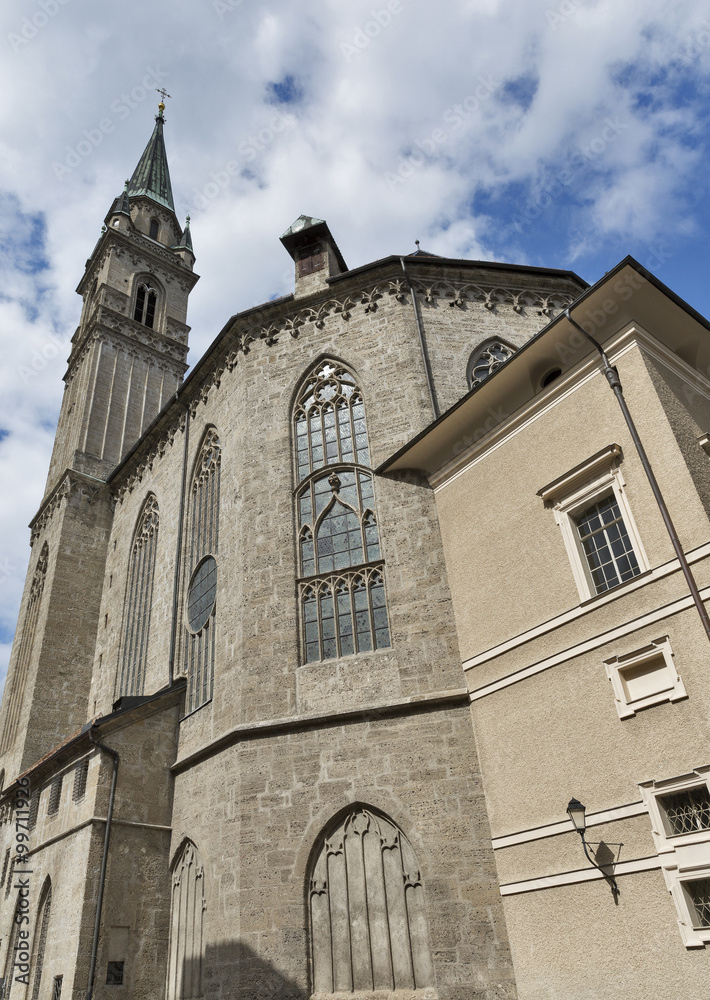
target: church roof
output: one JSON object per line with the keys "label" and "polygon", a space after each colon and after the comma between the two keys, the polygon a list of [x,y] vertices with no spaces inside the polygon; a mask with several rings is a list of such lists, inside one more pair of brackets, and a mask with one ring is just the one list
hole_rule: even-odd
{"label": "church roof", "polygon": [[302,233],[305,230],[315,227],[325,225],[324,220],[311,217],[302,214],[282,235],[280,238],[282,242],[289,237]]}
{"label": "church roof", "polygon": [[164,119],[161,112],[155,118],[156,123],[151,137],[129,182],[128,194],[131,196],[144,195],[175,212],[163,132]]}

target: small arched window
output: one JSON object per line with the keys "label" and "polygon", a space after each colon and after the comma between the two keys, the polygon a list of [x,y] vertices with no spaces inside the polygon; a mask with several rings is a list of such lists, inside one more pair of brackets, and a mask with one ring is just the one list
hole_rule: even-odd
{"label": "small arched window", "polygon": [[146,501],[139,517],[131,552],[126,602],[126,623],[122,659],[119,696],[139,696],[143,694],[148,648],[159,522],[159,509],[156,497],[152,494]]}
{"label": "small arched window", "polygon": [[157,291],[149,285],[143,282],[138,285],[134,313],[134,320],[150,328],[154,327],[155,318],[157,303]]}
{"label": "small arched window", "polygon": [[468,385],[472,388],[481,383],[515,353],[515,349],[501,341],[493,341],[474,351],[469,360],[467,374]]}
{"label": "small arched window", "polygon": [[188,519],[186,571],[190,574],[188,578],[185,613],[187,673],[188,682],[187,699],[187,712],[194,711],[212,698],[215,651],[215,626],[217,583],[217,556],[219,528],[221,449],[218,436],[214,429],[208,429],[198,456],[193,477]]}
{"label": "small arched window", "polygon": [[149,234],[150,238],[154,240],[158,240],[159,230],[159,220],[153,217],[150,221],[150,227]]}
{"label": "small arched window", "polygon": [[403,832],[388,818],[365,806],[358,805],[328,829],[317,846],[310,869],[309,906],[313,993],[322,994],[425,989],[434,985],[434,975],[428,936],[424,889],[415,853]]}
{"label": "small arched window", "polygon": [[320,364],[306,380],[296,400],[295,419],[296,464],[299,483],[296,499],[301,580],[299,586],[302,623],[302,644],[306,663],[390,646],[390,637],[384,585],[384,569],[380,547],[363,398],[352,372],[330,361]]}

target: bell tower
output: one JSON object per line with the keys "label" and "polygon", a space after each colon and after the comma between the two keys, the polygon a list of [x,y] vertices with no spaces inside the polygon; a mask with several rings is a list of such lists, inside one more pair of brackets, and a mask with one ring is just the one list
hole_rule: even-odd
{"label": "bell tower", "polygon": [[66,386],[45,493],[49,494],[68,467],[102,479],[121,461],[182,382],[188,348],[187,304],[189,293],[198,279],[188,219],[183,231],[176,217],[164,139],[164,105],[161,101],[153,133],[123,193],[113,202],[77,290],[83,299],[82,317],[74,335],[65,380]]}
{"label": "bell tower", "polygon": [[0,713],[0,765],[8,774],[20,772],[84,724],[94,708],[88,703],[113,506],[106,480],[182,383],[188,350],[187,301],[197,280],[189,221],[182,230],[175,212],[164,140],[164,105],[161,101],[153,132],[129,182],[112,204],[77,290],[84,302],[64,378],[66,384],[44,498],[30,526],[32,551]]}

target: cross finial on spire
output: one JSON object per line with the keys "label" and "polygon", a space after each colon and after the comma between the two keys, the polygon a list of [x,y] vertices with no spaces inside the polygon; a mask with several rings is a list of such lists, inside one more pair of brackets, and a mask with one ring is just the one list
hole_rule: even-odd
{"label": "cross finial on spire", "polygon": [[156,88],[156,92],[158,92],[161,96],[161,101],[159,105],[159,113],[158,117],[162,119],[165,108],[164,101],[166,97],[171,99],[171,95],[169,95],[164,87],[160,89]]}

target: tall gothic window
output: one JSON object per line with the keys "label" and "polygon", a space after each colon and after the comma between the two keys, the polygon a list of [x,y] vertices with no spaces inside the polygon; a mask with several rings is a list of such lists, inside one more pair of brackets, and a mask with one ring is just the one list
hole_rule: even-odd
{"label": "tall gothic window", "polygon": [[157,294],[155,289],[145,283],[140,283],[137,290],[134,314],[134,320],[152,329],[154,324],[157,302]]}
{"label": "tall gothic window", "polygon": [[298,396],[294,416],[298,486],[296,493],[300,574],[299,588],[304,659],[309,662],[390,646],[390,638],[384,586],[384,565],[381,555],[363,397],[352,374],[344,367],[328,361],[319,365],[306,380]]}
{"label": "tall gothic window", "polygon": [[309,905],[313,990],[315,994],[366,991],[422,990],[435,984],[428,937],[424,890],[415,854],[406,837],[392,821],[364,806],[356,806],[331,827],[318,845],[310,871]]}
{"label": "tall gothic window", "polygon": [[156,497],[151,494],[147,499],[139,517],[131,551],[127,593],[126,619],[120,681],[120,696],[138,696],[143,694],[148,649],[159,521],[159,509]]}
{"label": "tall gothic window", "polygon": [[219,518],[221,449],[218,437],[214,429],[208,429],[197,459],[190,497],[187,569],[190,574],[187,590],[185,617],[187,631],[186,648],[188,686],[187,695],[187,711],[192,711],[209,701],[212,697],[215,649],[215,623],[217,584],[217,561]]}
{"label": "tall gothic window", "polygon": [[38,918],[35,926],[38,930],[38,937],[36,930],[33,968],[34,966],[34,976],[31,1000],[39,1000],[42,978],[44,959],[51,907],[52,897],[51,882],[48,878],[43,890],[38,913]]}
{"label": "tall gothic window", "polygon": [[478,348],[472,353],[468,365],[467,378],[470,389],[482,382],[493,372],[512,356],[515,352],[514,348],[500,341],[487,342],[483,347]]}
{"label": "tall gothic window", "polygon": [[28,604],[15,667],[10,684],[2,738],[0,742],[0,753],[6,752],[12,745],[16,737],[22,708],[24,692],[32,655],[48,563],[48,546],[46,541],[42,548],[32,579]]}
{"label": "tall gothic window", "polygon": [[173,868],[169,960],[168,969],[167,1000],[191,1000],[202,996],[203,918],[206,903],[204,893],[204,869],[195,845],[187,840],[176,859]]}

